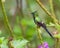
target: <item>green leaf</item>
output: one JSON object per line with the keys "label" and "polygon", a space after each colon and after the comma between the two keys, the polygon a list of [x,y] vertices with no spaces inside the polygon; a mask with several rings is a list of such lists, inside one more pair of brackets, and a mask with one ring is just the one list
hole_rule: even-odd
{"label": "green leaf", "polygon": [[7,44],[3,44],[2,43],[1,48],[8,48]]}
{"label": "green leaf", "polygon": [[31,20],[27,19],[22,19],[21,22],[23,26],[29,26],[34,27],[35,25],[32,19]]}
{"label": "green leaf", "polygon": [[15,25],[13,29],[15,34],[18,35],[22,34],[21,33],[21,29],[20,26],[16,25]]}
{"label": "green leaf", "polygon": [[1,45],[4,39],[4,37],[1,37],[0,39],[0,43]]}
{"label": "green leaf", "polygon": [[16,40],[12,41],[12,46],[13,44],[14,48],[24,48],[24,47],[28,42],[28,41],[24,39],[25,40]]}
{"label": "green leaf", "polygon": [[1,46],[1,48],[8,48],[7,44],[8,40],[6,38],[5,40],[3,36],[2,41],[3,39]]}
{"label": "green leaf", "polygon": [[34,27],[28,26],[26,29],[26,38],[29,40],[31,40],[36,33],[36,29]]}
{"label": "green leaf", "polygon": [[50,39],[52,38],[47,37],[43,37],[43,41],[48,42],[49,46],[52,46],[54,44],[54,40]]}
{"label": "green leaf", "polygon": [[47,26],[51,26],[51,27],[55,26],[55,23],[54,25],[51,21],[48,25],[47,23]]}
{"label": "green leaf", "polygon": [[59,33],[60,31],[60,25],[58,24],[56,24],[55,27],[58,31]]}
{"label": "green leaf", "polygon": [[60,38],[60,34],[56,34],[58,35],[54,35],[55,38]]}

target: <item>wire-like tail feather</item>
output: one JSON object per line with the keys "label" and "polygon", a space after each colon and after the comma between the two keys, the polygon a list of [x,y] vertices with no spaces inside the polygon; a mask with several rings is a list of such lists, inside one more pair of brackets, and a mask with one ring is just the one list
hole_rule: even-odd
{"label": "wire-like tail feather", "polygon": [[49,32],[47,28],[44,28],[49,35],[54,39],[54,38],[50,32]]}

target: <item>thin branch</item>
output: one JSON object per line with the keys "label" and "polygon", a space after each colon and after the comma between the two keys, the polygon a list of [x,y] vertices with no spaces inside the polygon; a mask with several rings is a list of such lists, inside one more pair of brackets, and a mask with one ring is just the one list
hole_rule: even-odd
{"label": "thin branch", "polygon": [[51,0],[49,0],[50,4],[50,6],[51,12],[54,17],[56,17],[55,13],[54,12],[53,1]]}
{"label": "thin branch", "polygon": [[4,20],[6,24],[6,25],[8,28],[10,32],[10,34],[13,38],[14,37],[13,34],[13,32],[9,23],[8,18],[6,14],[6,12],[4,6],[4,2],[3,4],[2,0],[0,0],[2,10],[4,18]]}
{"label": "thin branch", "polygon": [[58,21],[55,17],[55,16],[52,15],[44,6],[41,2],[40,0],[37,0],[37,2],[40,6],[45,12],[46,13],[50,16],[51,16],[51,17],[54,21],[54,23],[58,23]]}
{"label": "thin branch", "polygon": [[43,38],[42,40],[41,32],[40,28],[37,28],[37,32],[38,38],[39,38],[42,45],[43,42]]}

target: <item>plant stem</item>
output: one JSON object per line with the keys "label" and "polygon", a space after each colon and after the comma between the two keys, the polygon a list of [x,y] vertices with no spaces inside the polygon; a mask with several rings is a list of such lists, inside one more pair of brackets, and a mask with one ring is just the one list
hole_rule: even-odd
{"label": "plant stem", "polygon": [[[50,4],[51,14],[54,15],[52,16],[56,18],[56,16],[54,12],[53,3],[53,1],[51,0],[49,0]],[[55,22],[56,22],[56,21],[55,20]]]}
{"label": "plant stem", "polygon": [[53,3],[53,1],[51,0],[49,0],[50,3],[50,7],[52,15],[56,16],[54,12]]}
{"label": "plant stem", "polygon": [[[54,12],[53,4],[53,0],[49,0],[50,4],[50,6],[51,12],[54,17],[56,17],[55,13]],[[55,41],[56,43],[55,44],[55,48],[59,48],[59,40],[58,37]]]}
{"label": "plant stem", "polygon": [[59,22],[58,21],[55,16],[52,15],[44,6],[41,2],[40,0],[37,0],[37,2],[39,5],[45,12],[46,13],[50,16],[51,16],[51,17],[54,21],[55,24]]}
{"label": "plant stem", "polygon": [[8,18],[6,14],[6,12],[4,6],[4,2],[3,4],[2,0],[0,0],[2,10],[4,18],[4,23],[5,21],[6,25],[10,32],[11,37],[15,37],[13,36],[13,32],[10,25],[9,24]]}
{"label": "plant stem", "polygon": [[[53,0],[49,0],[50,4],[50,6],[51,12],[54,17],[56,17],[55,13],[54,12],[53,4]],[[55,47],[55,48],[59,48],[59,41],[60,43],[59,38],[57,38],[55,42],[56,42]]]}
{"label": "plant stem", "polygon": [[42,41],[40,41],[42,45],[43,42],[41,34],[40,28],[37,28],[38,34],[38,38]]}
{"label": "plant stem", "polygon": [[55,44],[54,48],[59,48],[60,44],[59,46],[60,42],[59,44],[59,38],[56,38],[55,40]]}
{"label": "plant stem", "polygon": [[1,44],[0,47],[1,48]]}

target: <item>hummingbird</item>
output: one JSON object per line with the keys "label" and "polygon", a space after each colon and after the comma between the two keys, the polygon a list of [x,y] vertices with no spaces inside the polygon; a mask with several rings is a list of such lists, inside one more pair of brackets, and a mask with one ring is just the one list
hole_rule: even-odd
{"label": "hummingbird", "polygon": [[34,15],[33,16],[34,23],[40,28],[41,26],[44,30],[45,28],[45,31],[49,34],[51,38],[54,38],[50,32],[49,32],[45,23],[37,21],[35,17],[36,15],[36,11],[30,14]]}

